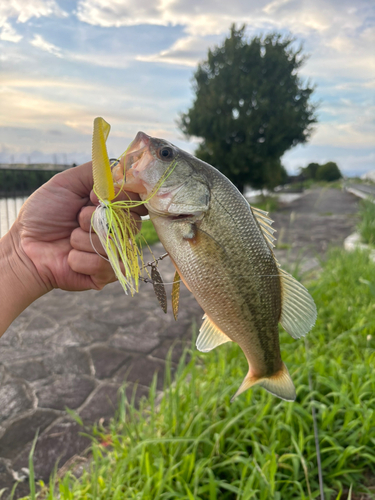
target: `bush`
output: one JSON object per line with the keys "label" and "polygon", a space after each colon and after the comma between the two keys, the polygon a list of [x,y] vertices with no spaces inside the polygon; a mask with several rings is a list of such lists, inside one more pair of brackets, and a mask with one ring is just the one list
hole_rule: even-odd
{"label": "bush", "polygon": [[336,163],[334,162],[329,162],[327,163],[319,166],[319,167],[316,172],[316,179],[322,181],[329,181],[327,182],[334,181],[339,179],[343,176],[342,175]]}
{"label": "bush", "polygon": [[307,167],[301,169],[301,172],[305,178],[310,179],[316,179],[316,173],[320,166],[318,163],[311,163],[307,165]]}

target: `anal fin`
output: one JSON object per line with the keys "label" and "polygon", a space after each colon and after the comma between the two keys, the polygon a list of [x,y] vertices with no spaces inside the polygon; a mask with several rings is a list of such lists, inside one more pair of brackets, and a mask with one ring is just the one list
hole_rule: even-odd
{"label": "anal fin", "polygon": [[204,315],[204,321],[200,329],[200,332],[196,344],[197,349],[202,352],[208,352],[218,346],[224,343],[231,341],[231,339],[219,329],[213,323],[208,316]]}
{"label": "anal fin", "polygon": [[249,388],[255,385],[259,385],[275,396],[287,401],[294,401],[296,398],[296,393],[294,385],[287,368],[283,362],[282,368],[275,374],[269,377],[253,377],[250,371],[249,371],[236,393],[231,400],[232,402],[236,397]]}

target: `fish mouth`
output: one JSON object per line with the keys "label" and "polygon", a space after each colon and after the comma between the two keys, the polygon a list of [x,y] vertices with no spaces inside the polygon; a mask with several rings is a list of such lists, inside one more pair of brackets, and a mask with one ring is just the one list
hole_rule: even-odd
{"label": "fish mouth", "polygon": [[150,160],[150,143],[151,137],[142,132],[138,132],[135,138],[128,149],[125,155],[121,159],[120,163],[112,168],[112,174],[115,184],[120,185],[125,190],[134,192],[139,194],[143,194],[147,193],[147,189],[142,180],[140,173],[147,168]]}
{"label": "fish mouth", "polygon": [[184,214],[172,215],[168,214],[167,216],[170,220],[175,221],[181,221],[188,220],[193,218],[198,214],[191,213],[189,214]]}
{"label": "fish mouth", "polygon": [[138,132],[135,138],[131,144],[129,149],[126,154],[124,160],[124,171],[125,175],[130,170],[136,171],[137,167],[139,167],[142,160],[149,148],[150,142],[151,137],[146,134],[142,132]]}

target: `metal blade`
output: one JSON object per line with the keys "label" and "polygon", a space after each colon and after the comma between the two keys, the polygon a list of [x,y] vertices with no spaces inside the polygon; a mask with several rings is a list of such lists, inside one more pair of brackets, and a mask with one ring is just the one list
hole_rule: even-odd
{"label": "metal blade", "polygon": [[155,294],[164,313],[167,313],[167,298],[165,289],[163,281],[159,271],[156,264],[151,264],[151,277]]}

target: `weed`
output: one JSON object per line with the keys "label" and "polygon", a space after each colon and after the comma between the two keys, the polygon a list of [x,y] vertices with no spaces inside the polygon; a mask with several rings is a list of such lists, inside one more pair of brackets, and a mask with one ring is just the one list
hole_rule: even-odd
{"label": "weed", "polygon": [[361,200],[359,209],[360,221],[358,225],[358,229],[364,242],[369,244],[375,246],[375,200],[363,199],[365,200]]}

